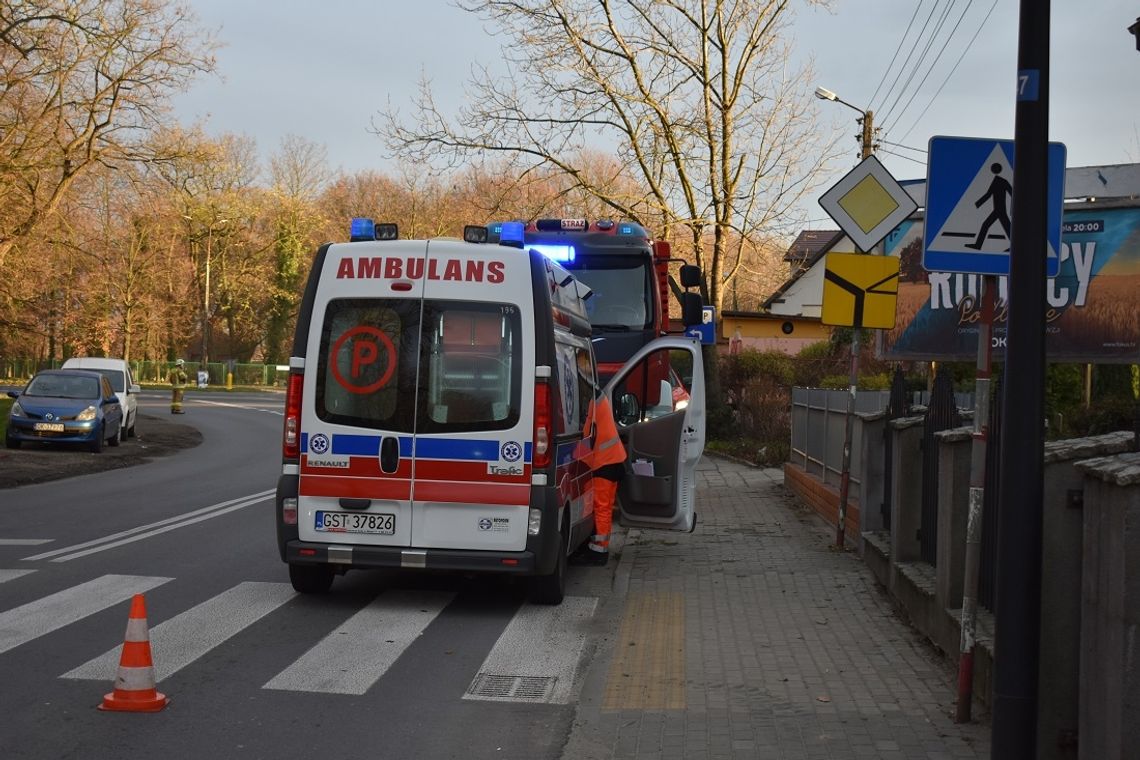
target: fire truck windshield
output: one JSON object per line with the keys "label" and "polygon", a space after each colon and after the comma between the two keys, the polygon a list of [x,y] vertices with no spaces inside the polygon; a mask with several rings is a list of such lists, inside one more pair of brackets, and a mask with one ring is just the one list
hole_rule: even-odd
{"label": "fire truck windshield", "polygon": [[592,289],[593,295],[587,302],[588,315],[594,328],[600,330],[643,330],[652,327],[652,296],[649,262],[646,257],[614,255],[594,256],[580,252],[576,260],[568,268],[582,281]]}

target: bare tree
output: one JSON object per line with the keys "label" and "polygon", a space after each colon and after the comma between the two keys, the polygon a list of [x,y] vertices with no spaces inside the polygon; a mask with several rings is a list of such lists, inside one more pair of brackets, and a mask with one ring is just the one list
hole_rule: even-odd
{"label": "bare tree", "polygon": [[[410,124],[391,106],[372,125],[397,155],[418,165],[451,166],[480,161],[489,155],[510,156],[524,174],[552,170],[564,176],[574,190],[596,197],[617,214],[638,221],[688,251],[705,273],[704,297],[720,307],[725,283],[740,275],[744,247],[733,249],[733,240],[759,241],[776,231],[791,232],[797,205],[826,178],[822,172],[835,153],[835,137],[817,130],[817,111],[810,93],[807,69],[789,70],[789,48],[784,36],[791,16],[791,0],[473,0],[461,7],[498,26],[510,41],[503,48],[509,74],[495,79],[486,68],[477,69],[468,88],[472,101],[452,117],[435,103],[429,81],[422,81]],[[587,169],[583,158],[607,146],[617,155],[621,175],[637,178],[642,192],[631,196],[622,184],[618,193]],[[825,4],[826,0],[802,0],[807,4]]]}
{"label": "bare tree", "polygon": [[0,267],[14,247],[55,211],[78,177],[96,166],[152,158],[146,142],[147,131],[161,122],[172,94],[185,88],[196,74],[213,70],[214,42],[195,27],[192,15],[168,0],[7,0],[0,8],[0,184]]}

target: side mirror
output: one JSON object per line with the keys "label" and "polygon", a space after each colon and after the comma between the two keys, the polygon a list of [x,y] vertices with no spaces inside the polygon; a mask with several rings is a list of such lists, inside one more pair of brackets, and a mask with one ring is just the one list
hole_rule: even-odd
{"label": "side mirror", "polygon": [[7,394],[9,397],[14,399],[19,397],[20,393],[19,391],[7,391]]}
{"label": "side mirror", "polygon": [[682,287],[687,288],[699,287],[701,282],[701,271],[699,267],[687,264],[681,266],[679,275]]}
{"label": "side mirror", "polygon": [[641,412],[640,405],[636,396],[632,393],[627,392],[622,394],[618,400],[617,422],[622,425],[629,425],[638,422],[641,417]]}
{"label": "side mirror", "polygon": [[141,386],[137,384],[132,384],[129,388],[128,392],[133,394],[137,394],[141,392]]}
{"label": "side mirror", "polygon": [[702,324],[702,318],[703,304],[700,295],[696,293],[685,293],[681,295],[682,317],[683,325],[687,328],[696,325]]}

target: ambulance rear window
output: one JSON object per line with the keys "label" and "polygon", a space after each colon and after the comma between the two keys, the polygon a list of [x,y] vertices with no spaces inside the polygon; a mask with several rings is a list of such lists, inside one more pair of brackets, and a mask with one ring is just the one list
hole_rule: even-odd
{"label": "ambulance rear window", "polygon": [[415,415],[414,405],[406,400],[414,398],[419,337],[420,304],[418,300],[380,299],[335,299],[328,302],[321,337],[321,360],[318,364],[316,410],[318,417],[326,422],[399,432],[413,433]]}
{"label": "ambulance rear window", "polygon": [[417,431],[437,433],[510,428],[518,422],[521,391],[520,309],[510,304],[426,301],[423,321],[423,352],[420,388],[421,416],[417,424]]}

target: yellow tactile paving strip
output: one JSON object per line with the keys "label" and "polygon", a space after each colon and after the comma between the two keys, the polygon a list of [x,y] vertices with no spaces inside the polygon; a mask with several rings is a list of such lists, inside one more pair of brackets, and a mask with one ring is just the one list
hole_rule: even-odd
{"label": "yellow tactile paving strip", "polygon": [[682,595],[675,593],[635,593],[628,596],[613,659],[609,669],[602,706],[603,710],[641,709],[646,710],[676,710],[685,708],[685,676],[684,655],[685,613]]}

